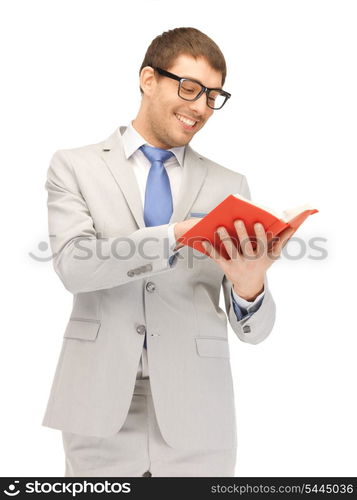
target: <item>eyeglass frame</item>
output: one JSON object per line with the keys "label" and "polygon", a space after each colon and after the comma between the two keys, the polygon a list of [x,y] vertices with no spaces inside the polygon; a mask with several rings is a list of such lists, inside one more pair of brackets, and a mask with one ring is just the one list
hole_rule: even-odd
{"label": "eyeglass frame", "polygon": [[[181,77],[158,67],[151,67],[155,70],[161,75],[175,80],[179,82],[178,91],[178,96],[182,99],[191,102],[198,100],[206,92],[206,100],[207,106],[211,109],[217,110],[221,109],[227,101],[231,96],[231,94],[224,90],[220,88],[209,88],[203,85],[197,80],[189,78]],[[200,85],[201,86],[201,90],[195,98],[191,99],[186,99],[180,95],[180,91],[183,81],[191,81]],[[224,95],[225,99],[222,105],[218,108],[214,108],[210,106],[208,102],[209,92],[214,90],[219,91]]]}

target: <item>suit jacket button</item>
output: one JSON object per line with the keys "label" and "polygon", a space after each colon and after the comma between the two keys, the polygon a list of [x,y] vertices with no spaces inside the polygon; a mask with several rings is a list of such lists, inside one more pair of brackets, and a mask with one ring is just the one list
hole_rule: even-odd
{"label": "suit jacket button", "polygon": [[132,270],[131,270],[127,272],[127,274],[129,277],[133,277],[135,274],[136,273]]}
{"label": "suit jacket button", "polygon": [[156,288],[155,284],[152,282],[148,282],[146,285],[146,290],[149,292],[154,292]]}
{"label": "suit jacket button", "polygon": [[251,329],[249,325],[245,325],[244,327],[243,325],[243,331],[244,333],[248,333],[252,330]]}
{"label": "suit jacket button", "polygon": [[146,329],[145,325],[138,325],[136,329],[136,330],[140,335],[144,335],[146,333]]}

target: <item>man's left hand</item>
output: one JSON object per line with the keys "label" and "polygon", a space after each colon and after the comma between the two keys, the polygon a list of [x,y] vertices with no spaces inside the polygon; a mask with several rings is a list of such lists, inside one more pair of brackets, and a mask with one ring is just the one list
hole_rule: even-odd
{"label": "man's left hand", "polygon": [[277,237],[273,238],[272,248],[268,248],[267,236],[263,225],[256,223],[254,226],[256,237],[256,250],[254,250],[248,235],[243,221],[235,220],[234,225],[240,245],[242,253],[239,253],[237,248],[226,229],[222,226],[216,230],[231,260],[225,258],[207,241],[201,242],[209,255],[222,269],[228,279],[232,282],[235,293],[245,300],[252,301],[264,290],[264,277],[267,270],[276,259],[280,258],[281,250],[295,231],[295,229],[288,227]]}

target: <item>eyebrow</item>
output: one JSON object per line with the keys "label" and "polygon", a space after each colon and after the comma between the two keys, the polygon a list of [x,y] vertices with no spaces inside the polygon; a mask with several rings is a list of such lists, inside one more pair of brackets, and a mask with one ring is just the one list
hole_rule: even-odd
{"label": "eyebrow", "polygon": [[[203,84],[202,83],[202,82],[197,79],[190,76],[182,76],[182,78],[189,79],[194,81],[200,84],[205,87],[207,86]],[[223,90],[222,86],[218,87],[208,87],[206,88],[218,89]]]}

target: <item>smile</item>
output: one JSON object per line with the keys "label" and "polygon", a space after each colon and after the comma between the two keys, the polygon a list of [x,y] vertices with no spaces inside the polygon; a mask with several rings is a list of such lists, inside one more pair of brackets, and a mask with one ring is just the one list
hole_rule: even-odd
{"label": "smile", "polygon": [[183,116],[179,114],[175,114],[176,118],[186,127],[183,128],[193,129],[197,123],[198,122]]}

